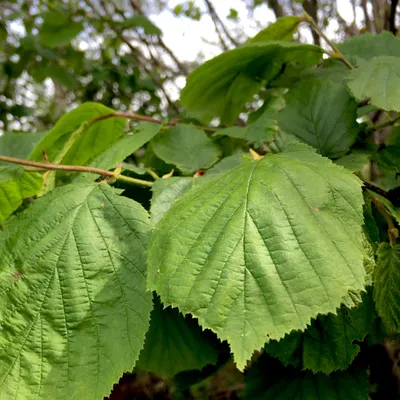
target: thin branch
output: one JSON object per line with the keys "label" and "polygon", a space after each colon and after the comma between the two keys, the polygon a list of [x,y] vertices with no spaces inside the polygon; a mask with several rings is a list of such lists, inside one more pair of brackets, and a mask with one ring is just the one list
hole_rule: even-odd
{"label": "thin branch", "polygon": [[367,0],[361,0],[361,7],[363,11],[365,23],[366,28],[368,32],[373,33],[373,26],[370,19],[367,6]]}
{"label": "thin branch", "polygon": [[392,32],[395,36],[397,32],[396,23],[396,12],[399,1],[400,0],[392,0],[391,2],[389,18],[389,28],[391,32]]}
{"label": "thin branch", "polygon": [[333,43],[323,32],[319,27],[313,18],[306,12],[305,13],[305,19],[314,29],[328,44],[332,49],[334,51],[333,55],[331,54],[334,58],[338,59],[344,63],[348,68],[353,69],[354,69],[354,67],[344,56],[340,51]]}
{"label": "thin branch", "polygon": [[210,0],[205,0],[205,2],[209,11],[211,17],[214,23],[217,32],[220,37],[220,33],[217,27],[218,24],[222,30],[227,38],[231,41],[230,42],[236,46],[239,46],[239,44],[230,34],[227,28],[222,21],[218,15],[213,5]]}
{"label": "thin branch", "polygon": [[[122,118],[148,122],[159,124],[163,124],[163,121],[151,117],[140,115],[135,113],[115,112],[113,113],[106,114],[95,118],[90,121],[89,120],[88,126],[90,126],[99,121],[105,120],[111,118]],[[168,125],[173,125],[177,124],[171,121]]]}
{"label": "thin branch", "polygon": [[389,120],[382,123],[378,125],[373,126],[373,130],[379,130],[390,126],[394,124],[400,120],[400,116],[397,117],[392,120]]}
{"label": "thin branch", "polygon": [[388,232],[389,242],[392,247],[396,244],[396,240],[399,234],[398,230],[397,229],[394,224],[391,214],[387,211],[385,207],[380,200],[372,196],[371,195],[371,200],[376,206],[379,212],[381,213],[385,220],[388,226]]}
{"label": "thin branch", "polygon": [[110,178],[114,178],[115,180],[143,186],[151,187],[154,184],[151,182],[122,175],[115,174],[114,172],[94,167],[87,166],[65,165],[56,164],[44,162],[39,162],[27,160],[11,157],[0,155],[0,161],[16,164],[29,167],[26,172],[60,171],[79,172],[96,174],[102,176]]}

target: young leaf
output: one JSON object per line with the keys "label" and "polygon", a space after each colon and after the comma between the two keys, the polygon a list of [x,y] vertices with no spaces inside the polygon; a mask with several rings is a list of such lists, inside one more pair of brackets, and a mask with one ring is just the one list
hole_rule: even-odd
{"label": "young leaf", "polygon": [[400,280],[400,245],[391,246],[385,242],[380,245],[378,249],[378,257],[375,275],[374,296],[375,301],[378,312],[385,324],[391,329],[400,332],[400,298],[399,294]]}
{"label": "young leaf", "polygon": [[97,103],[88,102],[74,109],[62,117],[57,123],[38,144],[30,156],[31,160],[43,161],[42,149],[45,150],[50,162],[54,162],[61,153],[67,153],[62,157],[61,164],[86,165],[99,154],[107,149],[120,137],[124,130],[125,124],[125,120],[120,118],[111,118],[99,121],[84,129],[75,139],[72,143],[68,143],[72,135],[84,124],[98,117],[114,112],[114,110]]}
{"label": "young leaf", "polygon": [[41,189],[43,182],[43,178],[41,174],[24,172],[24,169],[20,167],[0,167],[0,224],[10,216],[22,203],[24,199],[35,196]]}
{"label": "young leaf", "polygon": [[150,326],[146,336],[144,347],[140,354],[139,360],[136,366],[143,370],[152,372],[162,376],[172,376],[182,371],[189,370],[200,370],[205,366],[209,364],[217,364],[218,352],[215,345],[219,342],[211,332],[203,332],[201,328],[193,317],[189,316],[183,317],[177,309],[172,309],[171,307],[163,308],[158,296],[154,296],[154,308],[151,314]]}
{"label": "young leaf", "polygon": [[[97,156],[89,165],[93,167],[109,170],[117,167],[118,163],[122,162],[128,156],[136,151],[153,138],[161,129],[161,125],[145,122],[141,122],[135,129],[133,133],[122,136],[118,141],[114,143],[102,153]],[[81,174],[80,178],[96,179],[96,175],[90,174]]]}
{"label": "young leaf", "polygon": [[368,33],[350,38],[342,43],[337,44],[337,46],[342,53],[346,56],[356,56],[365,60],[369,60],[375,57],[382,56],[389,56],[400,57],[400,40],[391,33],[387,31],[375,35]]}
{"label": "young leaf", "polygon": [[302,372],[291,367],[285,367],[277,360],[270,357],[266,354],[260,356],[246,375],[246,388],[243,397],[244,400],[261,400],[265,399],[284,400],[355,400],[366,400],[368,397],[368,377],[366,368],[361,365],[354,364],[346,371],[333,373],[328,376],[320,373],[316,374],[309,372]]}
{"label": "young leaf", "polygon": [[150,230],[147,212],[136,202],[117,195],[114,190],[104,184],[85,184],[72,184],[58,188],[36,201],[0,232],[0,280],[1,284],[0,301],[1,328],[0,347],[0,391],[5,398],[22,399],[98,399],[109,394],[110,389],[124,371],[131,371],[139,355],[149,323],[151,307],[151,294],[145,290],[146,251]]}
{"label": "young leaf", "polygon": [[254,94],[258,92],[267,82],[281,73],[282,65],[291,62],[295,62],[304,68],[315,64],[322,58],[322,49],[315,46],[281,41],[252,43],[224,53],[205,63],[190,74],[187,79],[187,83],[181,94],[181,102],[188,112],[202,122],[207,123],[213,118],[217,116],[221,117],[221,122],[229,125],[233,124],[246,102],[251,100]]}
{"label": "young leaf", "polygon": [[278,40],[287,41],[291,41],[294,33],[295,33],[299,25],[303,21],[303,17],[293,16],[285,16],[280,18],[274,23],[270,24],[268,27],[261,31],[254,37],[247,42],[250,43],[270,41]]}
{"label": "young leaf", "polygon": [[360,305],[351,309],[342,306],[337,315],[331,314],[324,316],[318,316],[317,319],[312,320],[311,325],[302,333],[298,331],[292,333],[279,341],[271,341],[265,346],[265,350],[271,355],[278,358],[286,365],[291,365],[316,372],[321,372],[329,374],[337,370],[344,370],[351,364],[356,356],[360,352],[360,347],[353,341],[362,341],[366,336],[375,317],[374,306],[371,296],[365,295],[364,300]]}
{"label": "young leaf", "polygon": [[263,160],[244,164],[207,182],[207,186],[192,190],[173,204],[156,227],[151,240],[148,263],[148,286],[159,294],[163,303],[178,307],[184,314],[192,313],[204,328],[210,328],[223,340],[228,340],[239,368],[243,368],[255,349],[259,349],[269,338],[278,339],[295,329],[305,329],[311,318],[320,313],[334,312],[350,289],[359,292],[363,287],[366,273],[363,264],[363,252],[361,240],[362,212],[362,198],[360,181],[348,171],[315,154],[305,145],[292,145],[292,151],[266,156]]}
{"label": "young leaf", "polygon": [[360,67],[351,71],[349,77],[348,86],[356,98],[361,99],[370,98],[370,103],[387,111],[400,111],[400,98],[398,94],[400,90],[400,57],[386,56],[379,56],[360,63]]}
{"label": "young leaf", "polygon": [[190,174],[200,169],[205,169],[210,167],[217,162],[220,155],[220,149],[203,131],[191,125],[183,125],[179,124],[158,135],[152,142],[153,150],[157,156],[167,163],[175,165],[185,174]]}
{"label": "young leaf", "polygon": [[358,133],[357,114],[357,104],[349,94],[345,86],[329,81],[306,79],[288,92],[286,98],[287,106],[279,117],[279,127],[287,132],[295,135],[319,150],[324,156],[336,157],[344,154],[354,142]]}

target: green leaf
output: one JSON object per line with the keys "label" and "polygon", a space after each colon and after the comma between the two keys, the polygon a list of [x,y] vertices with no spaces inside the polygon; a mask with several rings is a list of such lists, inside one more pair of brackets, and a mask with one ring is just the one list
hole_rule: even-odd
{"label": "green leaf", "polygon": [[236,9],[230,8],[229,13],[227,17],[229,19],[234,20],[232,21],[237,21],[238,19],[238,11]]}
{"label": "green leaf", "polygon": [[186,192],[191,189],[195,178],[187,177],[173,177],[166,179],[157,179],[152,186],[152,195],[150,212],[151,216],[151,220],[154,225],[157,223],[171,206],[174,201],[182,196]]}
{"label": "green leaf", "polygon": [[[132,133],[123,136],[95,158],[90,164],[90,166],[107,170],[116,168],[119,163],[132,154],[153,138],[161,129],[161,125],[147,122],[142,122],[136,127]],[[80,174],[80,178],[96,179],[96,175],[91,174]]]}
{"label": "green leaf", "polygon": [[[10,132],[4,132],[0,137],[0,154],[2,155],[19,158],[26,159],[32,151],[34,147],[43,137],[47,133],[43,132],[30,133]],[[4,163],[0,164],[3,165]]]}
{"label": "green leaf", "polygon": [[344,154],[355,141],[358,132],[357,115],[357,105],[344,86],[331,81],[313,80],[305,80],[289,91],[286,97],[287,106],[279,118],[279,125],[281,129],[298,137],[319,150],[324,156],[337,157]]}
{"label": "green leaf", "polygon": [[265,350],[271,355],[278,358],[286,365],[291,365],[316,372],[321,372],[329,374],[337,370],[344,370],[351,364],[360,350],[360,346],[353,341],[363,341],[375,317],[374,306],[371,296],[365,294],[363,302],[359,306],[349,309],[343,305],[336,315],[332,314],[320,316],[312,320],[311,324],[303,333],[298,331],[291,333],[279,341],[271,341],[265,346]]}
{"label": "green leaf", "polygon": [[377,254],[378,256],[375,274],[374,297],[378,312],[385,324],[391,329],[400,332],[400,299],[399,295],[400,291],[400,245],[396,245],[392,248],[388,243],[384,242],[379,246]]}
{"label": "green leaf", "polygon": [[265,354],[258,358],[245,377],[246,387],[243,397],[244,400],[262,400],[266,399],[283,400],[364,400],[368,399],[368,378],[367,369],[361,365],[354,364],[347,370],[343,372],[334,372],[328,376],[320,373],[315,375],[311,372],[302,372],[291,367],[285,367],[277,360],[272,358]]}
{"label": "green leaf", "polygon": [[162,133],[152,140],[153,150],[157,156],[167,163],[175,165],[185,174],[190,174],[200,169],[205,169],[210,167],[217,162],[220,155],[220,149],[203,131],[191,125],[183,125],[179,124]]}
{"label": "green leaf", "polygon": [[291,41],[294,34],[296,32],[299,25],[303,20],[303,17],[293,16],[285,16],[280,18],[274,23],[270,24],[268,27],[261,31],[254,37],[247,42],[252,43],[278,40],[287,41]]}
{"label": "green leaf", "polygon": [[74,109],[62,117],[57,123],[38,144],[31,154],[30,159],[35,160],[42,161],[43,157],[41,150],[45,150],[50,162],[54,162],[62,153],[66,153],[59,162],[63,164],[82,165],[87,165],[98,155],[102,153],[110,147],[114,142],[118,140],[124,130],[125,124],[125,120],[120,118],[110,118],[93,123],[90,127],[83,127],[82,132],[74,139],[73,143],[68,143],[73,135],[83,124],[87,123],[95,118],[112,113],[114,110],[97,103],[88,102]]}
{"label": "green leaf", "polygon": [[367,164],[370,162],[370,156],[368,153],[360,152],[352,152],[349,154],[341,157],[334,161],[337,164],[343,166],[348,169],[354,172],[359,171]]}
{"label": "green leaf", "polygon": [[154,24],[147,18],[143,15],[135,15],[123,21],[122,26],[123,29],[139,28],[137,27],[143,28],[145,34],[158,36],[162,34],[162,31]]}
{"label": "green leaf", "polygon": [[0,167],[0,224],[10,216],[22,203],[24,199],[35,196],[40,190],[44,181],[41,174],[24,172],[23,167]]}
{"label": "green leaf", "polygon": [[36,201],[24,212],[12,220],[0,234],[0,280],[1,284],[0,301],[1,330],[0,341],[0,391],[4,398],[23,399],[73,399],[97,400],[106,396],[123,372],[132,370],[142,348],[152,306],[151,295],[145,288],[146,252],[150,229],[147,212],[136,202],[117,195],[114,190],[104,184],[89,184],[85,183],[62,186]]}
{"label": "green leaf", "polygon": [[337,44],[337,46],[342,53],[346,56],[356,56],[366,60],[369,60],[375,57],[382,56],[389,56],[400,57],[400,40],[395,37],[392,33],[385,31],[379,34],[374,34],[366,33],[362,35],[353,37],[341,43]]}
{"label": "green leaf", "polygon": [[278,130],[278,113],[284,108],[285,103],[282,97],[276,96],[272,96],[266,100],[262,107],[254,113],[249,115],[253,117],[249,120],[249,124],[245,127],[241,127],[235,126],[220,130],[215,133],[218,135],[224,135],[245,140],[252,143],[256,142],[256,145],[260,145],[265,142],[269,142],[273,140],[275,135]]}
{"label": "green leaf", "polygon": [[71,41],[73,39],[83,30],[84,26],[82,22],[78,22],[72,21],[70,16],[68,15],[69,11],[64,9],[48,11],[42,13],[43,23],[39,32],[40,41],[45,46],[51,48],[68,45]]}
{"label": "green leaf", "polygon": [[229,125],[233,124],[246,102],[251,100],[253,96],[269,81],[280,74],[283,64],[292,62],[304,67],[311,66],[317,63],[322,57],[322,49],[315,46],[296,43],[270,41],[272,42],[260,42],[252,43],[224,53],[205,63],[190,74],[187,79],[187,83],[181,94],[181,102],[188,112],[202,122],[207,123],[217,116],[221,117],[221,122]]}
{"label": "green leaf", "polygon": [[254,350],[261,348],[268,338],[278,339],[295,329],[304,329],[314,316],[335,311],[349,290],[360,291],[363,287],[366,273],[363,264],[364,251],[361,243],[362,209],[362,198],[360,182],[352,173],[315,154],[305,145],[292,145],[292,151],[267,156],[261,161],[246,163],[207,182],[206,187],[202,186],[189,192],[173,204],[156,227],[151,240],[148,263],[148,286],[159,294],[163,303],[178,308],[184,313],[192,313],[204,328],[209,328],[230,344],[237,366],[242,369]]}
{"label": "green leaf", "polygon": [[398,94],[400,90],[400,57],[380,56],[360,63],[360,67],[351,71],[349,77],[348,85],[354,96],[359,99],[370,98],[370,103],[387,111],[400,111],[400,98]]}
{"label": "green leaf", "polygon": [[150,327],[146,335],[145,344],[136,366],[143,370],[155,373],[161,376],[172,376],[182,371],[189,370],[200,370],[205,366],[209,364],[217,364],[218,352],[215,345],[218,341],[211,332],[203,332],[201,328],[193,317],[189,316],[183,317],[177,309],[172,309],[171,307],[163,308],[158,296],[154,296],[154,308],[151,315]]}

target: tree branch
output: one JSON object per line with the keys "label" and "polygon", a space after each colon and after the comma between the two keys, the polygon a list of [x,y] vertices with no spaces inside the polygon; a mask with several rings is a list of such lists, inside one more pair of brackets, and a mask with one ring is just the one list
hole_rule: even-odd
{"label": "tree branch", "polygon": [[116,174],[114,172],[94,167],[86,166],[64,165],[50,163],[44,162],[38,162],[0,155],[0,161],[26,166],[31,168],[27,169],[27,172],[55,171],[62,171],[77,172],[90,173],[99,175],[121,181],[137,185],[150,187],[154,184],[151,182],[122,175]]}
{"label": "tree branch", "polygon": [[[317,0],[304,0],[303,5],[304,11],[312,17],[316,23],[317,25],[318,23],[318,9]],[[320,37],[316,31],[315,31],[311,25],[310,24],[310,28],[313,38],[314,44],[320,46]]]}
{"label": "tree branch", "polygon": [[396,23],[396,10],[399,3],[399,0],[392,0],[391,2],[389,20],[389,28],[391,32],[392,32],[395,36],[397,32]]}
{"label": "tree branch", "polygon": [[285,14],[283,10],[283,7],[280,5],[278,0],[268,0],[267,3],[272,9],[275,15],[276,19],[283,17]]}

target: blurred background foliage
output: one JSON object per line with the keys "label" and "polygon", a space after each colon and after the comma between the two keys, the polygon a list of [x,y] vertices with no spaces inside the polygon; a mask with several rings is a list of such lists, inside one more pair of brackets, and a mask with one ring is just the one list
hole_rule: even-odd
{"label": "blurred background foliage", "polygon": [[[207,58],[244,43],[248,37],[279,17],[286,15],[302,15],[305,11],[313,17],[330,37],[338,41],[368,31],[376,33],[386,29],[396,34],[396,10],[399,0],[233,0],[198,0],[194,1],[152,0],[2,0],[0,4],[0,131],[46,131],[66,111],[86,101],[98,101],[107,106],[123,111],[128,110],[151,116],[172,117],[180,115],[179,91],[184,85],[186,75]],[[320,44],[320,38],[308,28],[302,28],[295,40]],[[188,33],[201,39],[192,43],[189,38],[183,39]],[[195,53],[196,57],[185,57],[185,52]],[[161,21],[164,30],[154,21]]]}

